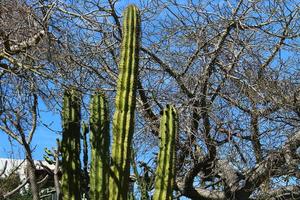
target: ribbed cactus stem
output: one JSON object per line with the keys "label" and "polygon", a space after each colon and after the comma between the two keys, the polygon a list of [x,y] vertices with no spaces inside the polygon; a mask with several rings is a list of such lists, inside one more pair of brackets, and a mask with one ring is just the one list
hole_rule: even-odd
{"label": "ribbed cactus stem", "polygon": [[81,97],[78,91],[74,89],[70,89],[65,91],[63,99],[63,107],[62,114],[63,126],[61,147],[62,159],[62,168],[63,172],[62,179],[62,188],[63,200],[80,200],[81,196],[80,189],[81,191],[80,182],[81,178],[80,155],[80,132],[81,126],[80,122],[81,118],[81,114],[80,110],[81,106]]}
{"label": "ribbed cactus stem", "polygon": [[178,132],[178,119],[176,111],[173,106],[167,105],[168,106],[164,109],[160,124],[160,150],[159,150],[155,182],[155,190],[153,198],[155,200],[172,200],[172,195],[174,188],[175,174],[175,170],[176,148],[175,150],[176,143],[176,139]]}
{"label": "ribbed cactus stem", "polygon": [[87,199],[89,199],[89,180],[88,163],[88,146],[87,135],[89,131],[89,128],[87,123],[86,125],[85,121],[82,125],[82,131],[83,155],[83,176],[84,174],[83,180],[84,184],[82,184],[84,188],[84,192],[86,200]]}
{"label": "ribbed cactus stem", "polygon": [[134,115],[136,100],[137,77],[138,71],[138,56],[139,50],[140,28],[140,15],[137,7],[133,5],[129,5],[124,12],[122,48],[121,51],[121,55],[119,67],[119,74],[117,86],[116,103],[116,109],[114,114],[113,127],[112,161],[111,172],[109,184],[109,200],[127,200],[127,195],[129,187],[130,157],[130,151],[134,128]]}
{"label": "ribbed cactus stem", "polygon": [[91,97],[90,110],[90,133],[91,155],[91,159],[90,182],[90,200],[108,200],[108,195],[109,173],[109,162],[110,158],[109,151],[110,140],[109,123],[109,114],[108,103],[103,92],[98,92]]}

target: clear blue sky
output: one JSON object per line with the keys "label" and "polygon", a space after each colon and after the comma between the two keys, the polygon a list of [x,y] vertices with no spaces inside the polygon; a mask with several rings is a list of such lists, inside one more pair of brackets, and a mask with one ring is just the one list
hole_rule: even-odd
{"label": "clear blue sky", "polygon": [[[56,138],[60,138],[60,134],[57,133],[61,130],[61,120],[59,114],[51,113],[53,112],[48,112],[46,106],[39,100],[40,115],[41,119],[40,119],[42,123],[38,126],[34,135],[33,140],[31,146],[34,150],[34,154],[33,152],[34,159],[43,159],[44,147],[51,148],[56,146]],[[24,159],[24,151],[17,142],[13,142],[13,140],[9,140],[9,137],[4,133],[0,131],[0,139],[1,143],[0,148],[0,157],[8,158],[12,157],[18,159]]]}

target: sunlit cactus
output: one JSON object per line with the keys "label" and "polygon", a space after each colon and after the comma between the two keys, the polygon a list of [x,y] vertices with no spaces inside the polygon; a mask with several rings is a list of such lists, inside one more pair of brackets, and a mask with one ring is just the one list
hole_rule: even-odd
{"label": "sunlit cactus", "polygon": [[133,137],[134,127],[134,115],[136,100],[137,77],[138,71],[140,28],[140,16],[138,8],[133,5],[129,5],[124,12],[122,48],[121,51],[121,55],[119,67],[119,74],[117,86],[116,104],[116,108],[113,121],[113,133],[112,156],[112,160],[111,173],[109,183],[109,200],[127,200],[127,195],[129,187],[130,157],[131,142]]}
{"label": "sunlit cactus", "polygon": [[65,91],[63,99],[62,121],[63,126],[61,147],[62,159],[62,169],[63,173],[62,178],[62,195],[63,200],[81,200],[81,192],[80,182],[81,178],[80,155],[80,132],[81,126],[80,122],[81,118],[81,111],[80,113],[81,105],[81,96],[78,91],[74,89],[70,89]]}
{"label": "sunlit cactus", "polygon": [[160,126],[160,148],[157,165],[155,183],[155,190],[153,198],[155,200],[172,200],[172,194],[174,189],[175,173],[176,144],[176,139],[178,132],[178,119],[176,111],[173,106],[167,105],[163,112],[161,119]]}
{"label": "sunlit cactus", "polygon": [[108,195],[109,173],[109,162],[110,158],[109,151],[110,140],[109,123],[109,114],[108,103],[106,100],[105,96],[102,92],[98,92],[91,97],[90,110],[90,133],[91,155],[91,159],[90,182],[90,200],[108,200]]}

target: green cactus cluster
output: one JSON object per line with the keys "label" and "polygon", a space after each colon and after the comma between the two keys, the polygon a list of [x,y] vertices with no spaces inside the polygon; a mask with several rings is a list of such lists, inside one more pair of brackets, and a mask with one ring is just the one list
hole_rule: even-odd
{"label": "green cactus cluster", "polygon": [[[84,165],[86,169],[87,163],[87,142],[86,135],[90,134],[91,160],[89,178],[89,193],[87,196],[92,200],[121,200],[134,199],[133,192],[133,187],[129,185],[130,165],[132,160],[131,147],[134,129],[137,81],[139,56],[140,24],[140,14],[138,8],[133,5],[129,5],[124,12],[123,30],[122,35],[122,44],[115,104],[115,111],[112,124],[112,132],[113,138],[110,158],[110,128],[108,103],[105,96],[104,92],[100,90],[96,92],[91,96],[90,105],[90,114],[89,125],[83,125]],[[74,89],[69,89],[64,93],[62,114],[63,124],[63,134],[61,146],[63,175],[62,180],[63,200],[77,200],[81,199],[80,188],[80,182],[82,175],[80,164],[80,147],[81,117],[80,108],[81,97],[78,91]],[[177,119],[178,120],[175,108],[168,105],[164,111],[161,119],[160,136],[161,141],[156,173],[154,200],[172,199],[172,192],[174,188],[175,170],[175,146],[178,129]],[[140,179],[143,199],[150,199],[148,192],[149,187],[145,180],[149,178],[147,173],[145,173],[145,178]]]}

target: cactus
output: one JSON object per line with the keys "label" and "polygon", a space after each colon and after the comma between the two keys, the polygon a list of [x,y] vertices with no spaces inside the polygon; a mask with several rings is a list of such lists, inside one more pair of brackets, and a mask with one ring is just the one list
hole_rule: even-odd
{"label": "cactus", "polygon": [[109,115],[108,104],[103,93],[100,92],[93,95],[91,99],[90,108],[90,133],[91,155],[91,160],[90,183],[90,200],[108,200],[109,166],[109,162],[110,158],[109,153],[110,135],[109,130]]}
{"label": "cactus", "polygon": [[129,5],[126,9],[124,13],[122,47],[119,68],[119,74],[117,86],[116,104],[116,109],[114,114],[113,127],[112,161],[111,171],[109,183],[110,190],[109,191],[109,200],[126,200],[129,187],[130,158],[131,154],[130,151],[134,128],[134,113],[136,101],[137,76],[138,72],[139,34],[140,36],[140,18],[138,8],[133,5]]}
{"label": "cactus", "polygon": [[83,155],[83,185],[85,197],[87,199],[89,199],[89,180],[88,163],[88,148],[87,139],[87,135],[89,131],[89,129],[88,125],[84,122],[83,121],[82,127],[82,131]]}
{"label": "cactus", "polygon": [[55,164],[54,158],[55,156],[53,152],[46,147],[45,149],[44,147],[44,150],[46,154],[47,155],[43,155],[44,160],[49,164],[51,164],[49,165]]}
{"label": "cactus", "polygon": [[80,113],[81,98],[79,93],[75,89],[71,89],[65,91],[63,99],[63,108],[62,113],[63,127],[61,147],[62,159],[62,168],[63,172],[62,179],[62,186],[63,200],[81,200],[80,187],[81,174],[80,161],[80,123],[81,117]]}
{"label": "cactus", "polygon": [[175,152],[176,139],[178,131],[178,121],[176,111],[173,106],[167,105],[163,112],[161,119],[160,128],[160,149],[158,157],[158,161],[157,165],[155,183],[155,190],[153,198],[155,200],[172,200],[172,193],[174,188],[175,174],[175,166],[176,150]]}

